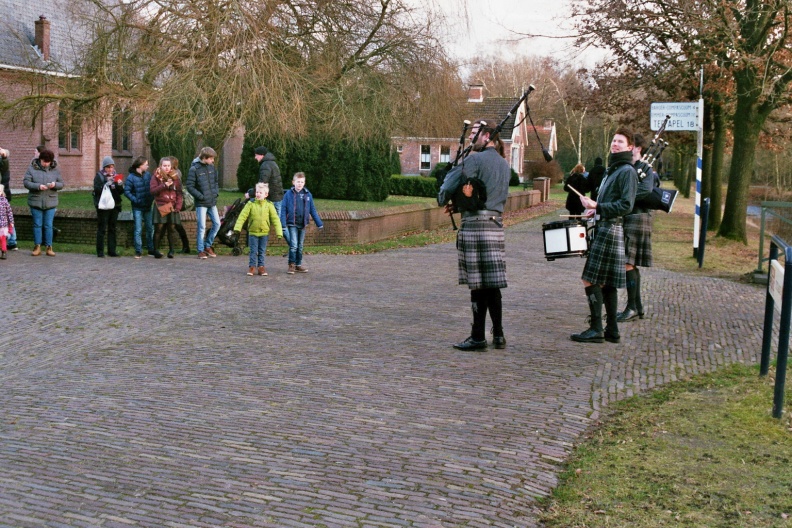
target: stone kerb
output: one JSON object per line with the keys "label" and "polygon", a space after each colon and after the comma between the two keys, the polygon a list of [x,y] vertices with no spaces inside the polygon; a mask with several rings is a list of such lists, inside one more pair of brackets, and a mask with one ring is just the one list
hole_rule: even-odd
{"label": "stone kerb", "polygon": [[[325,227],[321,231],[312,225],[306,235],[306,243],[310,245],[348,245],[374,242],[408,232],[433,229],[450,225],[450,219],[441,208],[431,204],[416,204],[396,207],[354,211],[319,211]],[[59,230],[55,243],[73,243],[94,245],[95,241],[96,225],[96,211],[59,209],[53,225]],[[540,190],[527,190],[510,193],[505,211],[514,211],[534,206],[544,201]],[[32,223],[29,208],[25,206],[13,206],[19,241],[32,241]],[[117,238],[120,247],[132,247],[133,229],[132,212],[127,208],[121,212],[118,219]],[[191,241],[196,239],[196,215],[194,211],[180,213],[182,223]],[[269,244],[286,245],[283,241],[271,239]]]}

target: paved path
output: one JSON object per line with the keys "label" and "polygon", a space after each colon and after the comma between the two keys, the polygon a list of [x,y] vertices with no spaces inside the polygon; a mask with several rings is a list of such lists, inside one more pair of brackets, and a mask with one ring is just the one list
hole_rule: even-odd
{"label": "paved path", "polygon": [[0,526],[205,527],[377,527],[536,526],[535,499],[547,495],[557,481],[558,465],[609,402],[667,382],[735,362],[758,362],[764,292],[751,286],[648,269],[643,274],[648,320],[622,325],[623,343],[579,346],[568,335],[584,328],[587,307],[579,280],[583,259],[544,261],[539,219],[507,229],[509,288],[503,291],[508,349],[461,354],[449,345],[467,336],[470,321],[468,289],[456,284],[455,249],[447,244],[358,256],[308,256],[309,274],[285,275],[285,258],[269,257],[269,277],[246,277],[247,257],[152,259],[99,259],[84,254],[34,258],[21,250],[2,263],[0,365]]}

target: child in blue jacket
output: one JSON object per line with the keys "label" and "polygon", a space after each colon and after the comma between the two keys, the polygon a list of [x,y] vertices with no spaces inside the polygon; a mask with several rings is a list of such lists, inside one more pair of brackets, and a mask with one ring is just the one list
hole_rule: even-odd
{"label": "child in blue jacket", "polygon": [[312,217],[318,228],[323,228],[323,224],[315,207],[313,198],[309,190],[304,187],[306,178],[304,172],[296,172],[293,177],[293,187],[285,193],[281,204],[280,221],[287,233],[286,238],[289,244],[288,265],[288,275],[296,272],[305,273],[309,270],[302,265],[303,249],[306,229]]}

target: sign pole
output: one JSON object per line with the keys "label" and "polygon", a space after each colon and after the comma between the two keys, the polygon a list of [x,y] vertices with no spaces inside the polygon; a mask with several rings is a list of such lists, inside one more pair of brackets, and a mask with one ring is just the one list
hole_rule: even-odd
{"label": "sign pole", "polygon": [[701,216],[701,197],[703,157],[704,107],[703,93],[704,71],[702,67],[701,71],[700,92],[700,98],[698,102],[697,115],[697,129],[698,133],[697,146],[696,179],[695,204],[695,211],[693,231],[693,254],[694,258],[698,258],[699,241]]}

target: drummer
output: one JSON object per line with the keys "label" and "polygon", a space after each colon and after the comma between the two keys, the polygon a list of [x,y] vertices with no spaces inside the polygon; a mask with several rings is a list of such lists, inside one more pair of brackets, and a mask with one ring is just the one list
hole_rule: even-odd
{"label": "drummer", "polygon": [[[623,225],[623,217],[633,209],[638,181],[637,173],[633,165],[633,132],[625,127],[620,127],[615,131],[611,144],[607,170],[599,189],[597,201],[584,196],[580,197],[586,216],[595,216],[597,221],[593,238],[582,276],[590,311],[590,327],[582,332],[571,336],[573,341],[600,343],[604,341],[618,343],[620,339],[617,322],[618,302],[617,288],[626,288],[625,266],[626,262]],[[607,325],[603,332],[602,321],[602,308],[604,303],[607,316]]]}

